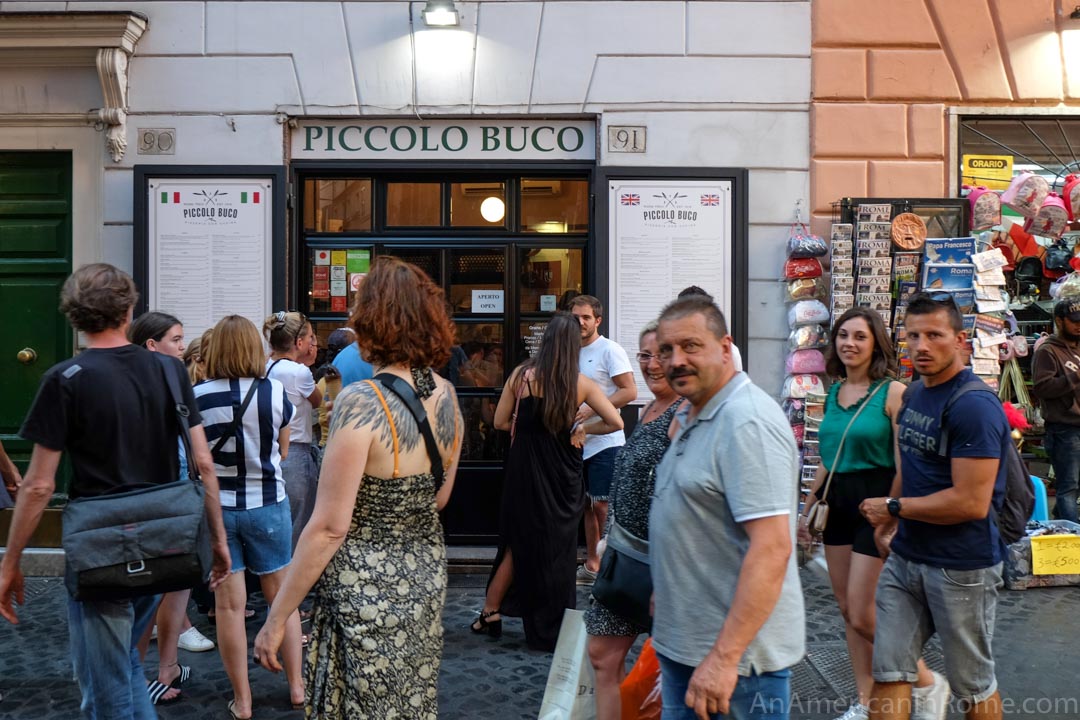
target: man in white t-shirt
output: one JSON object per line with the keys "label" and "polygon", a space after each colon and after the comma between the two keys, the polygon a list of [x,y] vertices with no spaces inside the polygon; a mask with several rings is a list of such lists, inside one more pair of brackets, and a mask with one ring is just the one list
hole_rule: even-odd
{"label": "man in white t-shirt", "polygon": [[[599,384],[611,403],[618,409],[637,399],[637,389],[628,355],[623,348],[613,341],[600,335],[598,331],[603,315],[602,305],[596,297],[580,294],[569,302],[570,310],[581,324],[581,348],[579,358],[580,372]],[[583,451],[585,480],[591,503],[586,509],[584,518],[587,549],[586,563],[578,569],[578,584],[591,584],[601,563],[597,547],[606,524],[609,497],[611,488],[615,456],[626,440],[622,430],[604,435],[588,435]],[[576,422],[583,422],[596,413],[583,404],[576,416]]]}

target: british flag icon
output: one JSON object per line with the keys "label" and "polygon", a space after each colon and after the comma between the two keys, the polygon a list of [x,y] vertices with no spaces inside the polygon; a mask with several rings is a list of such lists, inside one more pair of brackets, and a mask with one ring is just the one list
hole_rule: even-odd
{"label": "british flag icon", "polygon": [[622,205],[632,206],[640,204],[640,195],[635,193],[629,193],[625,194],[621,194],[620,201]]}
{"label": "british flag icon", "polygon": [[720,198],[718,194],[704,194],[700,196],[700,204],[703,206],[718,206],[720,203]]}

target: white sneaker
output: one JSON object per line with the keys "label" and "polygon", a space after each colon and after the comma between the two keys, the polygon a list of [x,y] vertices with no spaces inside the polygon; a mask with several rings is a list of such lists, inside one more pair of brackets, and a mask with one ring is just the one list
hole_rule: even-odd
{"label": "white sneaker", "polygon": [[203,635],[196,627],[193,626],[179,635],[178,642],[178,648],[193,652],[203,652],[215,649],[215,643]]}
{"label": "white sneaker", "polygon": [[576,585],[592,585],[597,577],[597,573],[588,569],[583,563],[577,568],[576,575]]}
{"label": "white sneaker", "polygon": [[911,720],[945,720],[948,708],[948,703],[950,695],[950,689],[945,677],[938,673],[931,671],[934,678],[934,684],[925,688],[913,688],[912,695],[913,702],[912,707]]}
{"label": "white sneaker", "polygon": [[850,706],[848,710],[841,716],[835,719],[838,720],[868,720],[869,716],[869,709],[865,706],[857,702]]}

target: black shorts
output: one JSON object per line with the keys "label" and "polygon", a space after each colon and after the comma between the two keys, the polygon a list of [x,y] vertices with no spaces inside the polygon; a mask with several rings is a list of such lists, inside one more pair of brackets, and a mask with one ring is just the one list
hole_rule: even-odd
{"label": "black shorts", "polygon": [[891,467],[847,473],[836,472],[833,476],[827,500],[829,504],[828,520],[823,535],[823,544],[829,546],[853,545],[853,552],[874,557],[880,557],[873,539],[873,528],[858,510],[861,502],[867,498],[888,496],[896,473]]}

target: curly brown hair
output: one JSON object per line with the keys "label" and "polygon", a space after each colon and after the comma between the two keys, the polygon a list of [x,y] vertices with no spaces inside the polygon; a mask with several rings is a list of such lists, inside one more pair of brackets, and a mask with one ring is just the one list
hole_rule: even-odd
{"label": "curly brown hair", "polygon": [[455,343],[455,327],[450,320],[444,291],[416,266],[396,258],[383,256],[377,259],[359,289],[350,323],[357,335],[357,342],[365,359],[376,367],[404,363],[412,367],[441,367],[449,361],[451,348]]}
{"label": "curly brown hair", "polygon": [[93,263],[81,267],[68,277],[61,290],[59,308],[76,330],[88,333],[98,333],[123,326],[127,319],[129,312],[138,300],[138,294],[134,281],[126,272],[106,263]]}

